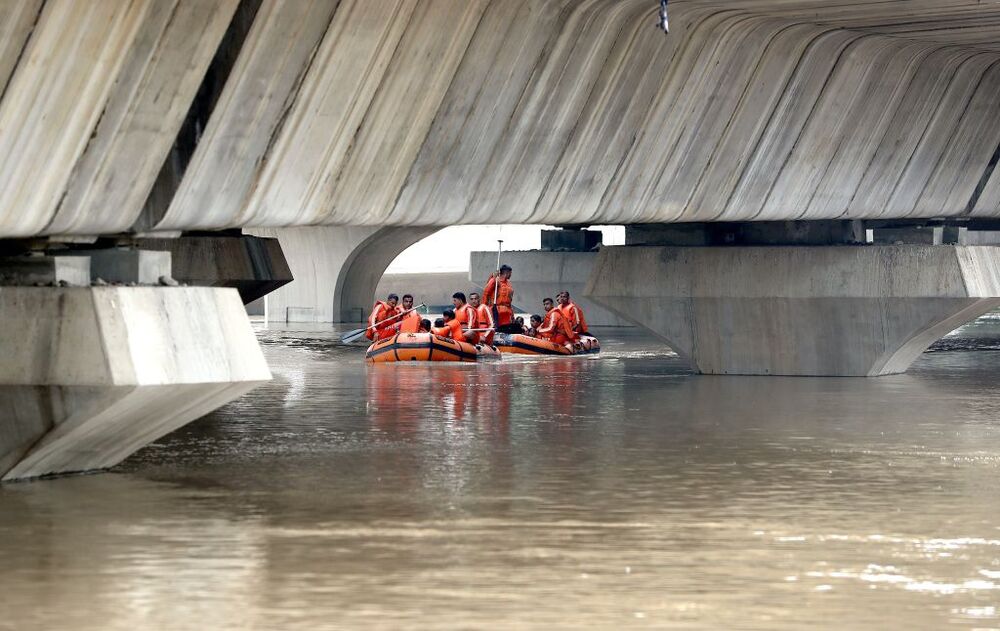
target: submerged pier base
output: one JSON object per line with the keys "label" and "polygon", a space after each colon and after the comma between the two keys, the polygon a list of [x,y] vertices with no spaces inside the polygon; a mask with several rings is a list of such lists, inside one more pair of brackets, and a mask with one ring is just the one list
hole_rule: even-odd
{"label": "submerged pier base", "polygon": [[5,354],[0,360],[0,477],[6,481],[59,473],[78,472],[113,466],[143,446],[247,392],[271,376],[235,288],[145,286],[62,287],[0,286],[0,346]]}
{"label": "submerged pier base", "polygon": [[843,246],[712,247],[630,246],[602,248],[586,290],[590,298],[661,337],[699,372],[707,374],[847,376],[874,376],[901,373],[932,343],[963,324],[1000,306],[1000,246],[903,245],[899,246],[847,245]]}

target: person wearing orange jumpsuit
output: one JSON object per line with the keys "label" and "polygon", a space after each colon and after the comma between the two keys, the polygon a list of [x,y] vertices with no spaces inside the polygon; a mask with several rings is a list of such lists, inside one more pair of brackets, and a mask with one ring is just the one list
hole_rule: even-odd
{"label": "person wearing orange jumpsuit", "polygon": [[377,300],[368,319],[368,327],[365,333],[369,340],[377,340],[386,339],[396,334],[396,330],[392,327],[397,321],[391,317],[399,313],[399,309],[397,308],[398,298],[397,294],[389,294],[386,301]]}
{"label": "person wearing orange jumpsuit", "polygon": [[487,307],[496,308],[496,320],[498,331],[506,333],[521,333],[510,328],[513,324],[514,314],[512,302],[514,297],[514,291],[510,279],[512,275],[512,268],[507,265],[502,265],[497,273],[492,274],[486,283],[482,296]]}
{"label": "person wearing orange jumpsuit", "polygon": [[543,303],[546,312],[541,325],[537,330],[538,337],[562,345],[568,345],[578,337],[562,314],[554,305],[554,301],[550,298],[544,298]]}
{"label": "person wearing orange jumpsuit", "polygon": [[393,325],[394,330],[399,333],[416,333],[420,331],[421,320],[421,316],[416,310],[412,310],[414,300],[412,295],[407,294],[402,297],[402,303],[399,309],[400,313],[400,320]]}
{"label": "person wearing orange jumpsuit", "polygon": [[469,305],[475,309],[477,317],[477,328],[488,329],[488,331],[480,332],[480,339],[485,343],[492,346],[497,325],[491,308],[481,302],[481,296],[474,292],[469,294]]}
{"label": "person wearing orange jumpsuit", "polygon": [[435,326],[431,328],[431,332],[436,335],[452,339],[458,341],[466,341],[466,333],[453,310],[449,309],[443,312],[440,326],[435,322]]}
{"label": "person wearing orange jumpsuit", "polygon": [[574,332],[580,335],[584,335],[588,334],[588,328],[584,314],[581,308],[571,301],[569,292],[564,290],[557,295],[558,309],[564,317],[569,323]]}
{"label": "person wearing orange jumpsuit", "polygon": [[466,302],[466,295],[462,292],[456,292],[453,296],[453,300],[455,316],[465,331],[465,341],[474,344],[479,343],[480,339],[479,333],[472,330],[478,328],[477,324],[478,320],[476,310]]}

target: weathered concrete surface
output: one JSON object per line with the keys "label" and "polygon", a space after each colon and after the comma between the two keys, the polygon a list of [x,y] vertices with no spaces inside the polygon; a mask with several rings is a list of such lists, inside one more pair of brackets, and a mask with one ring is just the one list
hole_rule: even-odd
{"label": "weathered concrete surface", "polygon": [[[517,311],[532,314],[543,314],[542,300],[547,297],[553,298],[561,290],[569,291],[573,300],[584,310],[589,326],[632,326],[633,323],[586,296],[585,290],[598,256],[596,252],[511,251],[502,253],[502,262],[513,267],[512,280],[515,292],[514,302]],[[483,287],[490,274],[496,270],[496,252],[472,252],[470,258],[470,268],[469,277],[477,287]]]}
{"label": "weathered concrete surface", "polygon": [[0,2],[0,34],[9,35],[0,46],[0,166],[0,236],[25,236],[39,234],[98,234],[125,231],[141,209],[236,6],[238,1],[186,2],[179,0],[111,0],[99,2],[26,2],[7,0]]}
{"label": "weathered concrete surface", "polygon": [[9,480],[110,467],[145,445],[233,399],[271,376],[236,292],[231,289],[168,287],[114,287],[64,288],[0,287],[0,345],[6,358],[0,365],[0,477]]}
{"label": "weathered concrete surface", "polygon": [[86,250],[80,251],[90,257],[91,263],[90,270],[92,280],[100,279],[107,282],[127,284],[154,285],[158,284],[161,278],[171,279],[172,269],[171,253],[167,251],[159,251],[125,247]]}
{"label": "weathered concrete surface", "polygon": [[416,304],[424,303],[432,308],[437,307],[448,306],[452,305],[452,295],[458,291],[468,293],[474,290],[481,290],[482,285],[477,286],[470,282],[468,272],[449,272],[445,273],[422,273],[384,274],[376,287],[375,298],[383,299],[390,293],[395,293],[401,297],[406,293],[413,294]]}
{"label": "weathered concrete surface", "polygon": [[46,256],[38,254],[17,256],[0,257],[0,285],[17,285],[22,286],[66,284],[74,286],[89,286],[91,279],[91,260],[88,255],[68,254],[64,256]]}
{"label": "weathered concrete surface", "polygon": [[279,242],[273,238],[268,239],[249,235],[220,234],[216,235],[189,235],[166,239],[145,238],[134,241],[137,247],[147,250],[164,250],[169,252],[173,261],[172,277],[180,283],[196,286],[225,287],[237,288],[245,305],[291,282],[293,277]]}
{"label": "weathered concrete surface", "polygon": [[1000,145],[1000,3],[969,0],[888,0],[877,2],[810,0],[678,0],[672,4],[670,37],[654,29],[655,4],[647,0],[262,0],[253,17],[220,93],[200,96],[195,109],[211,114],[182,157],[170,149],[202,79],[213,76],[211,62],[237,1],[107,0],[100,2],[1,0],[0,13],[0,237],[114,234],[133,228],[169,154],[169,175],[156,190],[158,230],[310,225],[397,226],[501,223],[578,224],[1000,215],[1000,174],[994,158]]}
{"label": "weathered concrete surface", "polygon": [[437,231],[438,228],[307,227],[282,229],[254,228],[247,230],[256,235],[277,238],[287,259],[289,268],[295,280],[268,296],[269,316],[272,321],[303,322],[359,322],[364,320],[373,303],[377,286],[385,270],[398,254],[414,243]]}
{"label": "weathered concrete surface", "polygon": [[592,298],[660,336],[699,371],[706,374],[872,376],[903,372],[930,344],[957,327],[1000,306],[1000,248],[991,246],[903,246],[781,247],[611,247],[602,249],[586,292]]}
{"label": "weathered concrete surface", "polygon": [[[1000,141],[995,115],[1000,99],[1000,59],[985,36],[973,48],[963,27],[970,19],[997,17],[1000,7],[914,2],[861,3],[675,2],[670,38],[652,28],[654,7],[646,0],[506,0],[502,2],[381,2],[346,0],[339,4],[314,57],[256,70],[261,86],[271,86],[291,102],[278,125],[269,116],[253,134],[270,134],[270,143],[255,137],[222,160],[193,164],[184,180],[227,183],[225,203],[179,196],[159,228],[310,224],[387,226],[468,223],[619,223],[665,221],[924,216],[1000,213],[991,159]],[[260,23],[262,43],[246,53],[268,58],[284,54],[286,37],[263,32],[286,28],[273,20]],[[950,48],[914,26],[922,13],[942,30],[954,26],[956,40]],[[245,95],[241,107],[262,112],[281,98],[264,91]],[[204,151],[210,153],[235,136],[206,134]],[[299,71],[302,84],[282,88]],[[235,73],[232,93],[246,82]]]}

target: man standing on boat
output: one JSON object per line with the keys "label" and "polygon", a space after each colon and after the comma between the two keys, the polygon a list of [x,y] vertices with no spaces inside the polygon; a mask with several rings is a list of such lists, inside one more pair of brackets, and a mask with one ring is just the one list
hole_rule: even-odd
{"label": "man standing on boat", "polygon": [[490,330],[480,333],[481,340],[488,345],[492,345],[497,325],[491,308],[481,302],[481,296],[477,293],[473,292],[469,294],[469,305],[475,309],[477,317],[477,328],[486,329]]}
{"label": "man standing on boat", "polygon": [[453,300],[455,317],[462,327],[465,332],[466,341],[473,344],[478,343],[480,337],[478,332],[471,330],[478,328],[478,320],[476,311],[473,307],[466,303],[466,295],[462,292],[457,292],[453,294]]}
{"label": "man standing on boat", "polygon": [[389,294],[386,301],[377,300],[368,319],[368,327],[365,332],[366,337],[370,340],[376,340],[385,339],[395,334],[393,326],[396,322],[394,315],[398,314],[397,304],[399,300],[397,294]]}
{"label": "man standing on boat", "polygon": [[569,323],[559,310],[555,308],[553,298],[544,298],[543,303],[545,314],[542,324],[537,329],[538,337],[562,345],[568,345],[578,337],[576,333],[570,327]]}
{"label": "man standing on boat", "polygon": [[568,322],[573,331],[579,335],[588,335],[588,327],[582,309],[577,305],[571,301],[569,291],[562,290],[556,297],[559,307],[559,311]]}
{"label": "man standing on boat", "polygon": [[506,333],[521,333],[513,325],[514,314],[512,302],[514,297],[514,291],[510,279],[512,275],[512,268],[507,265],[502,265],[497,273],[492,274],[488,280],[483,292],[483,297],[487,306],[491,308],[496,307],[496,322],[498,331]]}

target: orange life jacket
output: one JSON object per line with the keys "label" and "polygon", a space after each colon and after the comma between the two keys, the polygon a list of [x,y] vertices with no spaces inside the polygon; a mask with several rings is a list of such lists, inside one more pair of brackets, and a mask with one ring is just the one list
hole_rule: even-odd
{"label": "orange life jacket", "polygon": [[396,326],[400,333],[416,333],[420,331],[421,315],[415,311],[411,311],[405,315],[401,315],[401,321]]}
{"label": "orange life jacket", "polygon": [[574,303],[571,301],[566,304],[558,307],[562,315],[566,318],[574,332],[584,334],[588,332],[586,321],[582,310]]}
{"label": "orange life jacket", "polygon": [[392,325],[392,321],[386,322],[375,325],[385,320],[393,315],[398,311],[387,303],[380,300],[376,301],[368,320],[369,327],[366,331],[366,335],[370,340],[374,340],[380,332]]}
{"label": "orange life jacket", "polygon": [[498,279],[495,272],[487,282],[483,292],[483,296],[486,306],[494,306],[494,294],[496,294],[495,304],[499,306],[504,306],[511,307],[514,295],[512,284],[509,279]]}
{"label": "orange life jacket", "polygon": [[480,333],[480,339],[489,345],[493,344],[496,326],[497,326],[493,315],[492,308],[484,304],[480,304],[476,309],[478,328],[489,328],[494,330]]}
{"label": "orange life jacket", "polygon": [[477,328],[477,318],[476,309],[470,305],[466,304],[455,310],[456,318],[464,328],[470,329]]}
{"label": "orange life jacket", "polygon": [[465,339],[461,324],[457,319],[453,319],[445,323],[444,327],[432,327],[431,332],[436,335],[453,339],[457,341],[465,341]]}
{"label": "orange life jacket", "polygon": [[541,326],[536,329],[539,337],[561,344],[565,343],[576,338],[576,335],[570,326],[568,321],[562,315],[558,309],[554,308],[545,313]]}
{"label": "orange life jacket", "polygon": [[480,304],[479,308],[476,308],[477,324],[477,328],[495,328],[496,326],[494,319],[493,313],[491,308],[484,304]]}

